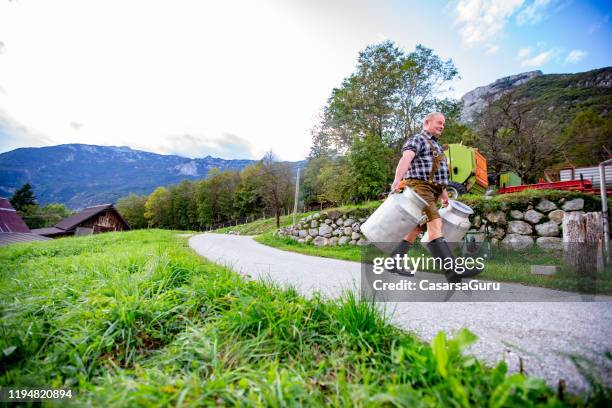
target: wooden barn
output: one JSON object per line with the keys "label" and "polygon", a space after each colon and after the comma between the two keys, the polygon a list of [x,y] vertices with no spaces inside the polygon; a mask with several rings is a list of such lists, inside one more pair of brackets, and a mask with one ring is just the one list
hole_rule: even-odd
{"label": "wooden barn", "polygon": [[32,232],[46,237],[57,238],[67,236],[75,236],[88,235],[106,232],[130,230],[130,226],[112,204],[105,204],[86,208],[74,215],[68,217],[58,223],[53,227],[32,230]]}
{"label": "wooden barn", "polygon": [[4,198],[0,198],[0,245],[7,245],[12,243],[38,241],[44,241],[49,240],[49,238],[35,234],[31,231],[10,203],[8,199]]}

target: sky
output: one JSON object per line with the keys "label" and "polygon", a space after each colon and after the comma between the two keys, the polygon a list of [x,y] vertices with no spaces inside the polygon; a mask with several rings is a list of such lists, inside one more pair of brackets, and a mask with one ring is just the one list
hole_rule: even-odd
{"label": "sky", "polygon": [[468,91],[505,76],[535,70],[550,73],[580,72],[612,65],[612,1],[543,0],[369,1],[290,0],[226,1],[89,0],[0,0],[0,153],[23,147],[38,147],[69,143],[121,146],[163,154],[175,154],[191,158],[211,156],[229,159],[260,159],[269,149],[281,160],[303,160],[309,153],[312,131],[333,89],[355,70],[358,54],[368,45],[390,40],[409,53],[418,43],[433,49],[443,59],[452,59],[460,74],[448,96],[458,98]]}

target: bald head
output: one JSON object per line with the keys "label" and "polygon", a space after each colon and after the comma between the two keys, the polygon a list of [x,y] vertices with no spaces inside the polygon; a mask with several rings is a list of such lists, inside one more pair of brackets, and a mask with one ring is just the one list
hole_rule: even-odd
{"label": "bald head", "polygon": [[434,136],[438,137],[443,133],[445,123],[445,119],[444,115],[440,112],[433,112],[426,115],[423,122],[423,128]]}

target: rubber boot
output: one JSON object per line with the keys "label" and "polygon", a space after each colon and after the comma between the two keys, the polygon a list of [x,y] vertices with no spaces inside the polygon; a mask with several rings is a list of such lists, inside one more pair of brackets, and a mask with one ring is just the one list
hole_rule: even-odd
{"label": "rubber boot", "polygon": [[[393,250],[390,255],[390,257],[395,258],[396,254],[401,256],[406,255],[408,251],[412,244],[406,240],[402,240]],[[394,267],[394,268],[387,270],[391,273],[395,273],[408,276],[415,276],[409,273],[401,268]]]}
{"label": "rubber boot", "polygon": [[[442,236],[432,241],[427,245],[429,250],[436,258],[441,257],[443,260],[443,266],[444,264],[444,259],[449,258],[454,259],[447,242],[446,242]],[[484,269],[475,267],[471,268],[465,268],[465,266],[460,274],[455,272],[453,269],[445,270],[446,279],[450,282],[461,282],[461,278],[470,278],[480,274]],[[433,245],[430,248],[430,244],[435,244]]]}
{"label": "rubber boot", "polygon": [[451,251],[447,243],[443,237],[439,237],[427,243],[427,248],[435,258],[441,259],[442,266],[446,277],[447,281],[451,283],[457,283],[461,282],[461,275],[457,274],[454,270],[454,268],[445,268],[445,265],[449,262],[445,259],[454,259]]}

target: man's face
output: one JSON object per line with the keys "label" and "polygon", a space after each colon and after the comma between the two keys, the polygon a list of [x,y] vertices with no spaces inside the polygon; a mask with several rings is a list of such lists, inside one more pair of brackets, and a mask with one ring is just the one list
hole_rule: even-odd
{"label": "man's face", "polygon": [[442,133],[444,129],[445,121],[445,117],[441,115],[437,115],[430,119],[425,122],[424,128],[434,136],[439,137]]}

